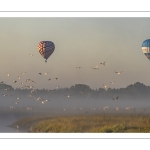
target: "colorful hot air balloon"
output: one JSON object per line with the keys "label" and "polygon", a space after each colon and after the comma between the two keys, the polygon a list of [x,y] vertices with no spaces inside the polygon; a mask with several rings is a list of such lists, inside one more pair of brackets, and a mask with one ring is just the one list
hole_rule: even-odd
{"label": "colorful hot air balloon", "polygon": [[146,57],[150,60],[150,39],[145,40],[142,44],[142,50]]}
{"label": "colorful hot air balloon", "polygon": [[50,41],[41,41],[38,45],[38,50],[39,52],[45,60],[46,63],[47,61],[47,60],[54,51],[55,47],[54,43]]}

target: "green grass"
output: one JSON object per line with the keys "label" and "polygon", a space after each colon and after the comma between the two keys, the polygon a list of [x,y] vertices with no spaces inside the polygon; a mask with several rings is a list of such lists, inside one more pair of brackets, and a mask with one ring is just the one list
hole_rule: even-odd
{"label": "green grass", "polygon": [[30,117],[22,119],[21,119],[14,123],[12,126],[16,126],[16,124],[20,125],[20,127],[24,127],[29,128],[33,127],[30,130],[30,132],[37,133],[35,132],[45,133],[49,132],[54,133],[146,133],[150,132],[150,116],[130,115],[96,115],[90,116],[80,115],[78,116],[71,116],[51,117],[47,116],[43,117]]}
{"label": "green grass", "polygon": [[35,123],[33,127],[31,132],[40,132],[44,133],[48,132],[59,133],[104,133],[129,133],[127,132],[133,133],[137,132],[138,133],[145,133],[150,132],[150,116],[136,116],[115,115],[95,115],[91,116],[76,116],[56,117],[39,118],[38,117],[30,120],[30,122],[34,120],[36,121],[36,125]]}

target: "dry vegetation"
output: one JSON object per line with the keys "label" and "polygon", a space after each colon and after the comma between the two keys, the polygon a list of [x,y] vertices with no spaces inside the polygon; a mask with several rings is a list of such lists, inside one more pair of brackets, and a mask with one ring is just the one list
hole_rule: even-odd
{"label": "dry vegetation", "polygon": [[150,116],[136,115],[108,115],[104,114],[106,115],[95,115],[87,116],[83,115],[75,116],[70,116],[52,117],[46,116],[48,117],[31,117],[18,120],[17,122],[12,125],[13,126],[17,125],[18,123],[20,127],[30,129],[29,133],[30,132],[36,133],[35,132],[45,133],[49,132],[54,133],[100,133],[112,133],[110,132],[117,133],[146,133],[150,132]]}

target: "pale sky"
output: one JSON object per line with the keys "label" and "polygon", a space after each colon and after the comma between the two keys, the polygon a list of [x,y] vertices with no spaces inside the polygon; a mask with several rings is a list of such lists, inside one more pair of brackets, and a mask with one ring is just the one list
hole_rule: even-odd
{"label": "pale sky", "polygon": [[[0,19],[0,48],[1,56],[0,60],[1,76],[1,81],[16,88],[21,86],[21,82],[23,82],[29,78],[37,82],[33,85],[37,88],[44,88],[53,89],[57,86],[60,86],[60,88],[69,87],[76,84],[85,84],[89,86],[93,89],[103,88],[103,84],[108,84],[112,81],[115,81],[115,84],[111,85],[110,88],[124,88],[127,86],[136,82],[140,82],[150,86],[150,82],[149,78],[150,72],[150,62],[142,52],[141,48],[142,42],[150,37],[150,18],[128,17],[127,18],[119,17],[118,18],[112,17],[88,17],[84,18],[80,17],[67,17],[69,18],[61,17],[56,18],[54,17],[43,17],[29,18],[17,17],[19,18],[11,17],[10,18],[2,17]],[[47,64],[36,48],[38,43],[44,40],[53,41],[55,45],[55,49],[53,53],[49,58]],[[20,81],[17,76],[21,75],[21,72],[27,72]],[[44,73],[45,72],[49,72],[49,74],[40,76],[39,72]],[[123,71],[120,75],[116,75],[115,71]],[[98,65],[99,70],[91,69]],[[105,61],[105,67],[99,64]],[[7,77],[7,73],[11,73],[11,77]],[[12,80],[17,80],[17,83],[13,83]],[[32,58],[29,54],[35,54]],[[74,67],[82,67],[78,70]],[[56,82],[55,77],[59,77]],[[51,81],[47,80],[51,77]]]}

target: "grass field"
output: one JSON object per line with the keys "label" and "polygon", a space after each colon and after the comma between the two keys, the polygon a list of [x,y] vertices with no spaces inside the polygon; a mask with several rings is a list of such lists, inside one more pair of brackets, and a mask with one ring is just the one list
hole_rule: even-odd
{"label": "grass field", "polygon": [[57,116],[53,117],[49,116],[42,117],[44,116],[29,117],[21,119],[20,119],[11,126],[14,127],[18,124],[20,128],[24,128],[29,129],[29,132],[34,133],[85,133],[149,133],[150,131],[150,116],[146,115],[132,115],[134,114],[126,115],[118,115],[105,114],[101,115],[87,115],[67,116]]}

